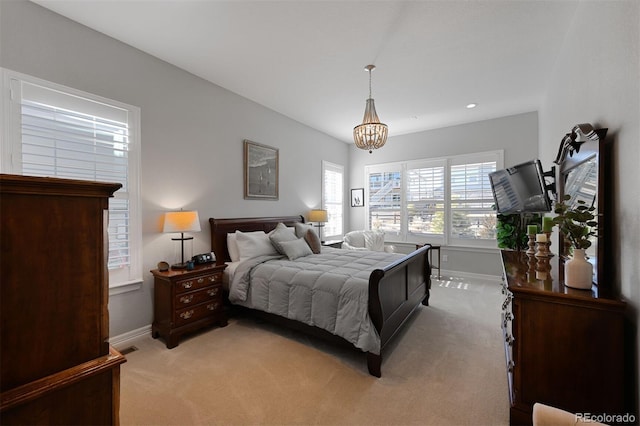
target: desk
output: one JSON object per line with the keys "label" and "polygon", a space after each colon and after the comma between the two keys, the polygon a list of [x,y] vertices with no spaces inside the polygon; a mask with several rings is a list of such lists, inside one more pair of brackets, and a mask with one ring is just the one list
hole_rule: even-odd
{"label": "desk", "polygon": [[[436,269],[438,270],[437,279],[440,280],[441,278],[441,273],[440,275],[441,267],[441,247],[440,245],[436,245],[430,244],[431,248],[429,252],[429,262],[432,269]],[[437,251],[437,257],[438,263],[437,267],[433,265],[433,251]],[[424,246],[426,244],[416,244],[416,249],[418,249]]]}

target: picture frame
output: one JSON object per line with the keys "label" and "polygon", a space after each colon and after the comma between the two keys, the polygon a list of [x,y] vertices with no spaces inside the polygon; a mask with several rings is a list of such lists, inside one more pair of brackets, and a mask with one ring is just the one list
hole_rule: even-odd
{"label": "picture frame", "polygon": [[356,189],[351,189],[351,207],[364,207],[364,188],[354,188]]}
{"label": "picture frame", "polygon": [[278,200],[279,196],[279,150],[276,148],[250,141],[251,140],[244,140],[244,153],[243,158],[244,180],[244,199]]}

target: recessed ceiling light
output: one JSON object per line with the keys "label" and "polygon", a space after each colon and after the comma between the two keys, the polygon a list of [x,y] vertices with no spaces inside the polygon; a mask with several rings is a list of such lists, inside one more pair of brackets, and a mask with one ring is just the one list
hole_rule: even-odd
{"label": "recessed ceiling light", "polygon": [[466,105],[466,108],[469,109],[475,108],[478,105],[475,103],[468,103],[470,104]]}

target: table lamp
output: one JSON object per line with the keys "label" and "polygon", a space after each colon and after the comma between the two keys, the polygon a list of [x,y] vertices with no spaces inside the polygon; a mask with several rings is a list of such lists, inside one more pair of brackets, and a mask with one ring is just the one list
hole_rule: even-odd
{"label": "table lamp", "polygon": [[309,222],[314,222],[317,224],[314,226],[318,227],[318,235],[322,243],[321,227],[323,227],[324,223],[328,221],[328,215],[327,210],[319,209],[315,209],[310,211],[308,216]]}
{"label": "table lamp", "polygon": [[165,212],[164,219],[163,233],[180,233],[180,237],[175,237],[171,240],[177,241],[181,241],[181,262],[170,266],[174,269],[184,269],[188,267],[184,257],[184,240],[193,240],[193,237],[185,237],[184,232],[197,232],[201,231],[198,213],[197,211],[178,211],[176,212]]}

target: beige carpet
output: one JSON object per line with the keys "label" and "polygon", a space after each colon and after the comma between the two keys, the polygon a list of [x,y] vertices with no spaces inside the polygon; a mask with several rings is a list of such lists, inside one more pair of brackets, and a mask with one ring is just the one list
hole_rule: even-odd
{"label": "beige carpet", "polygon": [[406,329],[394,342],[392,351],[383,359],[381,380],[367,374],[365,355],[349,348],[343,348],[287,330],[245,318],[232,318],[226,328],[215,328],[184,338],[178,347],[168,351],[161,339],[142,338],[133,343],[139,350],[127,355],[128,362],[122,366],[120,420],[123,425],[508,425],[508,402],[505,364],[500,325],[500,308],[502,301],[499,282],[433,280],[431,306],[419,308]]}

